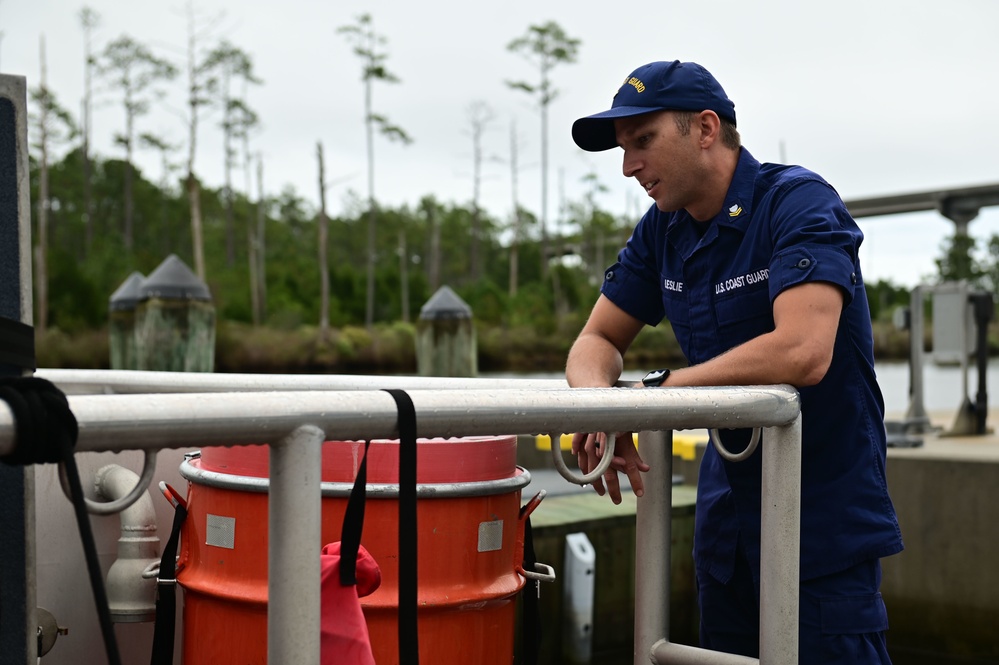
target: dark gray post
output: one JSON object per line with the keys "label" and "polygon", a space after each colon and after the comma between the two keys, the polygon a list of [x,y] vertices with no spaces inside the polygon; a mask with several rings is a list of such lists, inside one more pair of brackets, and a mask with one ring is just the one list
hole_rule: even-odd
{"label": "dark gray post", "polygon": [[139,286],[135,319],[136,369],[166,371],[211,372],[214,368],[215,326],[215,312],[209,288],[176,255],[170,255]]}
{"label": "dark gray post", "polygon": [[[0,317],[23,324],[32,325],[32,304],[30,210],[28,167],[26,81],[24,77],[0,75]],[[34,493],[34,470],[30,467],[15,467],[0,463],[0,554],[0,665],[22,665],[36,658],[35,636]],[[1,363],[0,376],[17,376],[31,371],[16,365]]]}
{"label": "dark gray post", "polygon": [[988,325],[994,315],[995,305],[992,294],[985,292],[974,292],[969,297],[972,303],[976,328],[976,364],[978,380],[975,407],[976,420],[974,434],[981,435],[991,433],[986,424],[988,409],[987,380],[988,352]]}
{"label": "dark gray post", "polygon": [[477,375],[477,344],[471,309],[449,286],[443,286],[422,306],[417,327],[416,348],[418,372],[420,376],[461,377],[473,377]]}

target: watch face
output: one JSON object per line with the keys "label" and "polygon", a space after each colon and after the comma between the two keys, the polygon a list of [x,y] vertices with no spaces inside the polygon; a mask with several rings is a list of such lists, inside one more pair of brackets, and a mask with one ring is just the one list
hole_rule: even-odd
{"label": "watch face", "polygon": [[643,383],[648,386],[657,386],[661,384],[669,374],[670,370],[666,369],[657,369],[649,372],[643,379]]}

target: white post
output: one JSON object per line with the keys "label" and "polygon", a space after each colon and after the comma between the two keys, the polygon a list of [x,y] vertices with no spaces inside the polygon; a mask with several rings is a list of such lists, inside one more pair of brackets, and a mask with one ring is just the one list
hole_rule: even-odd
{"label": "white post", "polygon": [[670,553],[672,504],[672,430],[639,433],[639,448],[642,458],[651,467],[644,477],[645,494],[638,499],[636,511],[635,623],[633,665],[648,665],[653,644],[664,638],[668,639],[671,559]]}
{"label": "white post", "polygon": [[762,441],[761,555],[760,585],[760,664],[765,665],[794,665],[798,664],[800,524],[801,445],[801,415],[792,424],[782,427],[766,428]]}
{"label": "white post", "polygon": [[324,432],[317,427],[305,425],[296,429],[282,441],[270,446],[270,474],[268,514],[268,664],[319,665],[320,648],[321,516],[321,467]]}

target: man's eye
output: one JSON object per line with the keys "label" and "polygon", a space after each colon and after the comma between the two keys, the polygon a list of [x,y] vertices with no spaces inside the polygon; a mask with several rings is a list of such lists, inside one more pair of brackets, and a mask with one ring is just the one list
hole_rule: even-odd
{"label": "man's eye", "polygon": [[651,142],[652,136],[647,134],[639,137],[637,141],[638,145],[643,146],[647,145]]}

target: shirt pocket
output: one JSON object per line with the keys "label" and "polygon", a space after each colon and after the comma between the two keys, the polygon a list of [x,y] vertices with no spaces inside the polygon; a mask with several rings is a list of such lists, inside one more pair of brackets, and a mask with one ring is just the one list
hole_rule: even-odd
{"label": "shirt pocket", "polygon": [[866,595],[828,598],[819,600],[820,620],[819,632],[800,645],[800,654],[808,654],[808,662],[816,665],[852,663],[885,663],[890,662],[886,649],[884,633],[888,628],[887,612],[880,593]]}
{"label": "shirt pocket", "polygon": [[687,328],[690,324],[689,306],[686,293],[683,289],[682,281],[672,279],[660,274],[660,287],[662,291],[662,299],[666,318],[674,327],[679,326]]}
{"label": "shirt pocket", "polygon": [[686,292],[683,288],[682,281],[670,279],[660,273],[660,285],[665,317],[670,324],[677,340],[684,354],[689,353],[690,337],[691,331],[689,305]]}
{"label": "shirt pocket", "polygon": [[716,298],[714,305],[716,318],[720,331],[736,337],[735,343],[740,343],[774,329],[773,315],[768,286],[764,283],[737,290]]}

